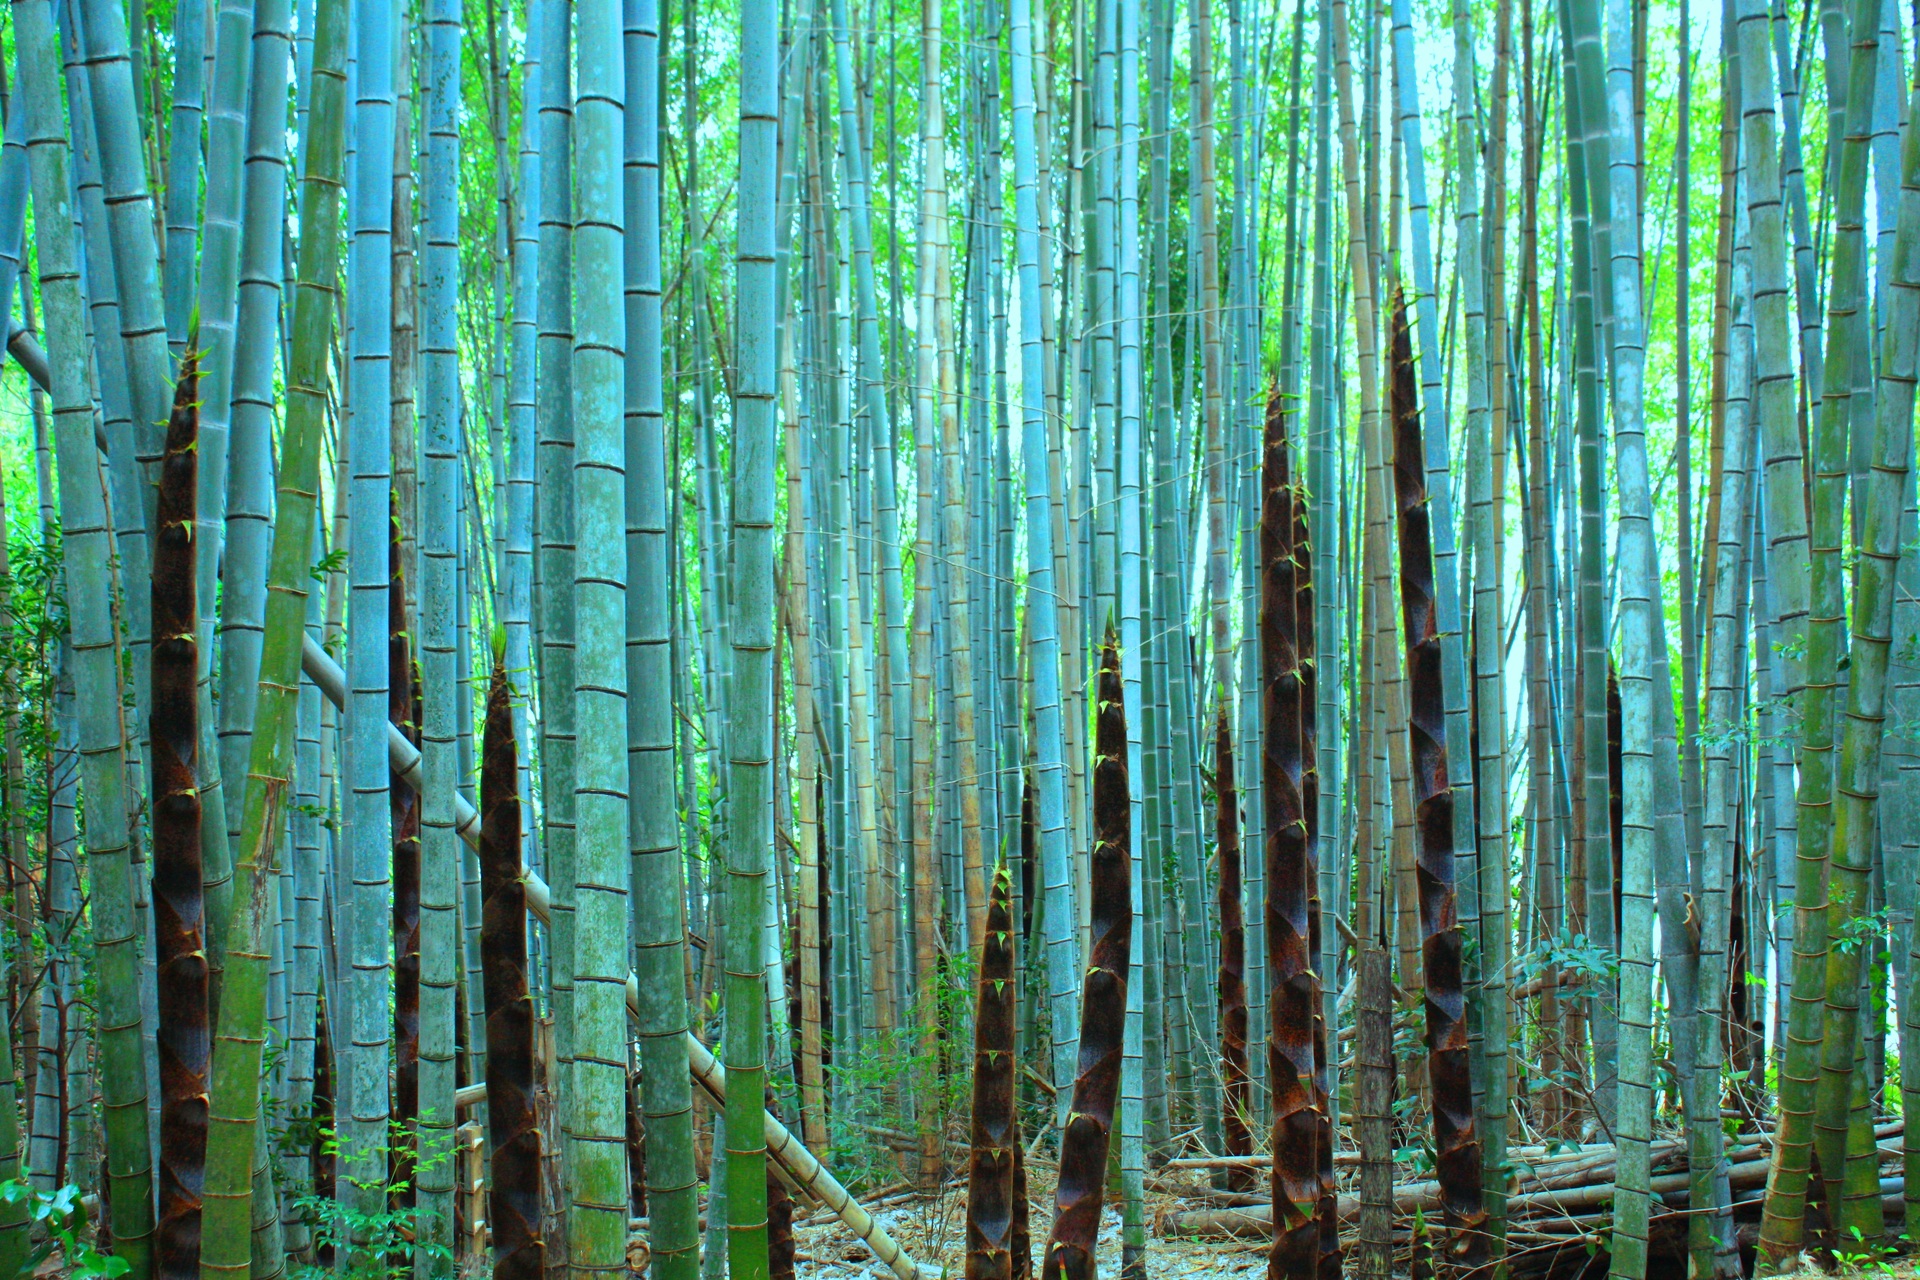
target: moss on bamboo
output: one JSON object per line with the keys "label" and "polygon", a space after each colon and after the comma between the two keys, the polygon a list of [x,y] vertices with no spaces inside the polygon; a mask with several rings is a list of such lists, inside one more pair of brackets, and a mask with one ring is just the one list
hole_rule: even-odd
{"label": "moss on bamboo", "polygon": [[480,862],[483,902],[481,953],[487,1034],[486,1079],[491,1148],[488,1213],[493,1238],[495,1280],[543,1280],[546,1248],[542,1234],[541,1140],[534,1107],[534,1012],[527,984],[526,888],[521,858],[521,815],[517,784],[517,748],[512,727],[511,688],[502,661],[495,660],[483,735]]}
{"label": "moss on bamboo", "polygon": [[153,881],[160,1113],[158,1208],[153,1259],[159,1280],[198,1280],[202,1197],[208,1121],[208,1077],[211,1055],[208,960],[205,948],[201,842],[202,807],[195,776],[199,722],[195,513],[198,486],[199,366],[196,352],[183,359],[159,474],[151,601],[153,643],[150,652]]}
{"label": "moss on bamboo", "polygon": [[1087,964],[1081,1006],[1078,1065],[1071,1104],[1062,1138],[1054,1220],[1043,1260],[1043,1280],[1094,1280],[1095,1252],[1119,1082],[1132,930],[1131,805],[1127,761],[1127,732],[1117,643],[1109,626],[1099,673],[1093,787],[1094,844],[1091,859],[1091,954]]}

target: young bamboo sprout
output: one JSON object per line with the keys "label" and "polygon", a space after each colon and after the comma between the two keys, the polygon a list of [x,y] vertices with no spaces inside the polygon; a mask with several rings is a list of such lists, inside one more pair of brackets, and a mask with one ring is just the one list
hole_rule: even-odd
{"label": "young bamboo sprout", "polygon": [[1302,700],[1296,641],[1296,564],[1293,547],[1294,517],[1283,401],[1276,386],[1269,398],[1265,421],[1260,534],[1261,580],[1260,644],[1263,693],[1262,790],[1266,836],[1266,932],[1270,998],[1268,1076],[1273,1102],[1271,1191],[1275,1209],[1268,1275],[1275,1277],[1313,1277],[1320,1249],[1313,1211],[1320,1197],[1315,1077],[1314,1028],[1320,1005],[1319,979],[1313,968],[1310,917],[1312,874],[1302,793]]}
{"label": "young bamboo sprout", "polygon": [[[418,1120],[421,974],[421,804],[419,795],[395,775],[389,789],[393,851],[394,1038],[395,1042],[394,1119],[402,1128],[394,1154],[393,1180],[404,1184],[397,1194],[401,1204],[413,1203],[415,1137],[412,1126]],[[396,494],[389,546],[388,634],[389,640],[389,719],[417,750],[421,743],[419,687],[406,611],[403,528]]]}
{"label": "young bamboo sprout", "polygon": [[190,350],[183,360],[159,474],[157,539],[153,551],[151,681],[153,900],[159,1016],[157,1043],[161,1084],[159,1206],[153,1249],[159,1280],[197,1280],[200,1268],[201,1201],[207,1134],[210,1055],[208,966],[204,943],[201,840],[202,809],[195,774],[198,735],[195,546],[195,506],[198,483],[199,371],[197,354]]}
{"label": "young bamboo sprout", "polygon": [[488,1208],[494,1251],[494,1280],[543,1280],[546,1247],[542,1235],[541,1138],[534,1110],[534,1011],[527,983],[527,896],[521,857],[521,813],[518,789],[517,747],[512,727],[512,690],[501,658],[496,657],[488,699],[483,742],[481,785],[482,826],[480,860],[483,899],[482,958],[487,1034],[486,1077],[491,1149]]}
{"label": "young bamboo sprout", "polygon": [[1434,593],[1433,562],[1416,377],[1404,304],[1398,304],[1393,317],[1391,403],[1394,428],[1402,609],[1406,635],[1409,703],[1426,1031],[1436,1172],[1447,1234],[1445,1252],[1450,1265],[1466,1270],[1485,1263],[1480,1147],[1475,1127],[1463,977],[1464,936],[1458,922],[1454,872],[1453,798],[1444,730],[1442,662]]}
{"label": "young bamboo sprout", "polygon": [[[1306,874],[1308,889],[1308,955],[1313,960],[1325,955],[1323,939],[1324,918],[1319,871],[1319,802],[1321,781],[1318,766],[1316,709],[1317,705],[1316,623],[1313,563],[1309,529],[1309,495],[1304,483],[1294,490],[1292,547],[1295,573],[1295,617],[1299,702],[1302,822],[1305,828]],[[1317,1184],[1315,1215],[1318,1235],[1318,1274],[1330,1280],[1339,1275],[1340,1261],[1331,1100],[1332,1088],[1324,984],[1316,969],[1313,975],[1313,1054],[1314,1160]]]}
{"label": "young bamboo sprout", "polygon": [[1131,801],[1126,759],[1127,732],[1117,643],[1110,625],[1103,648],[1099,679],[1093,797],[1095,839],[1091,862],[1091,916],[1093,943],[1082,993],[1078,1072],[1062,1141],[1054,1223],[1043,1260],[1043,1280],[1095,1280],[1095,1253],[1119,1080],[1131,940]]}
{"label": "young bamboo sprout", "polygon": [[[1250,1155],[1253,1149],[1250,1129],[1252,1097],[1247,1058],[1248,1018],[1245,975],[1245,926],[1242,899],[1242,857],[1231,723],[1224,703],[1216,720],[1215,775],[1219,913],[1221,944],[1218,979],[1223,1087],[1222,1127],[1227,1155]],[[1238,1192],[1253,1189],[1253,1170],[1236,1166],[1227,1171],[1227,1187]]]}
{"label": "young bamboo sprout", "polygon": [[966,1221],[966,1280],[1011,1280],[1015,1273],[1014,1215],[1017,1192],[1015,1162],[1020,1152],[1015,1102],[1017,1070],[1015,1041],[1017,1000],[1016,940],[1012,929],[1010,872],[1003,862],[996,868],[988,901],[977,988],[970,1138],[971,1151]]}

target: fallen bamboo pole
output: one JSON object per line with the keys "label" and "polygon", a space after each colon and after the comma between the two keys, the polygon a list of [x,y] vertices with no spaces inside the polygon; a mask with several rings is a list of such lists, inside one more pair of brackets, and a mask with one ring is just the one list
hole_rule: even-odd
{"label": "fallen bamboo pole", "polygon": [[[763,1133],[769,1155],[812,1197],[833,1211],[899,1280],[934,1280],[934,1273],[919,1266],[810,1152],[772,1115],[763,1111]],[[692,1078],[716,1105],[724,1105],[726,1086],[725,1069],[691,1032],[686,1037]]]}
{"label": "fallen bamboo pole", "polygon": [[[1186,1211],[1162,1216],[1162,1235],[1189,1236],[1268,1237],[1272,1229],[1270,1203]],[[1587,1180],[1578,1185],[1551,1187],[1507,1197],[1508,1214],[1517,1221],[1529,1215],[1563,1214],[1608,1205],[1616,1191],[1607,1168],[1592,1169]],[[1438,1182],[1425,1181],[1397,1186],[1394,1193],[1395,1215],[1436,1212],[1441,1200]],[[1764,1186],[1769,1162],[1756,1146],[1747,1150],[1749,1157],[1732,1163],[1727,1170],[1730,1189],[1736,1191]],[[1657,1196],[1687,1191],[1689,1175],[1684,1171],[1653,1176],[1650,1189]],[[1343,1223],[1358,1222],[1359,1198],[1343,1195],[1338,1199],[1338,1216]],[[1897,1159],[1901,1154],[1897,1144],[1879,1144],[1881,1160]],[[1677,1151],[1679,1143],[1656,1144],[1656,1158],[1661,1145]]]}
{"label": "fallen bamboo pole", "polygon": [[[830,1209],[901,1280],[934,1280],[934,1274],[918,1265],[831,1174],[774,1116],[763,1111],[763,1126],[769,1155],[795,1185]],[[346,677],[336,662],[310,635],[303,638],[302,664],[304,672],[336,707],[344,707]],[[719,1105],[724,1105],[725,1071],[698,1039],[688,1032],[689,1067],[693,1080]],[[396,727],[388,725],[390,765],[395,775],[417,792],[423,788],[420,754]],[[479,816],[471,804],[455,793],[454,824],[459,836],[476,847],[480,832]],[[541,921],[547,921],[551,903],[549,888],[537,873],[526,873],[527,907]],[[456,1107],[484,1100],[485,1086],[472,1086],[456,1093]],[[630,1013],[637,1012],[639,999],[637,978],[630,972],[626,985],[626,1000]]]}

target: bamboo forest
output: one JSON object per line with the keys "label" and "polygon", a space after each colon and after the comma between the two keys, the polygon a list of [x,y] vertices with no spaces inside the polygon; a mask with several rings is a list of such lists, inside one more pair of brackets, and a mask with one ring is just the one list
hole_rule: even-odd
{"label": "bamboo forest", "polygon": [[0,35],[0,1280],[1096,1280],[1654,1280],[1920,1277],[1920,734],[1920,0],[457,0],[4,0]]}

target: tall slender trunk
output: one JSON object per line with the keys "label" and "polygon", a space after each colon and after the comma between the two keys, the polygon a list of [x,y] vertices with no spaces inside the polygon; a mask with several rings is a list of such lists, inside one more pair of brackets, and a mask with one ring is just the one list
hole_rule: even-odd
{"label": "tall slender trunk", "polygon": [[89,348],[68,221],[69,181],[66,133],[59,114],[58,56],[50,7],[44,0],[13,0],[22,99],[29,126],[36,252],[49,352],[63,353],[50,364],[62,534],[76,679],[82,783],[88,796],[86,842],[91,878],[90,911],[99,1015],[105,1028],[100,1044],[107,1175],[104,1201],[111,1211],[114,1251],[138,1277],[151,1267],[153,1216],[145,1066],[140,1034],[139,976],[129,843],[133,809],[126,791],[126,745],[107,571],[111,555],[95,445],[87,360]]}
{"label": "tall slender trunk", "polygon": [[347,12],[343,4],[328,0],[318,7],[312,99],[301,206],[313,220],[301,241],[291,325],[293,361],[287,373],[288,407],[281,451],[257,717],[251,743],[239,883],[228,933],[228,965],[213,1056],[201,1274],[209,1279],[248,1274],[254,1209],[254,1157],[259,1147],[260,1066],[265,1036],[266,905],[290,776],[296,705],[316,518],[317,493],[338,282],[337,250],[346,113]]}
{"label": "tall slender trunk", "polygon": [[625,467],[627,530],[628,815],[639,1048],[652,1266],[664,1280],[691,1280],[698,1266],[697,1176],[693,1149],[693,1100],[687,1065],[685,885],[675,812],[657,798],[675,794],[671,656],[672,566],[676,559],[668,497],[670,482],[663,397],[660,9],[657,0],[633,0],[624,7],[627,109],[624,115],[626,269]]}
{"label": "tall slender trunk", "polygon": [[[771,4],[758,0],[742,13],[740,129],[740,204],[737,270],[737,352],[733,492],[733,562],[730,568],[734,662],[728,743],[732,756],[729,769],[727,1060],[729,1274],[737,1280],[762,1280],[768,1273],[766,1157],[761,1121],[765,1081],[765,994],[761,948],[770,854],[772,699],[775,343],[774,226],[777,126],[776,40],[778,28]],[[868,884],[869,894],[881,893],[882,884]]]}
{"label": "tall slender trunk", "polygon": [[1016,240],[1019,278],[1023,384],[1020,393],[1028,526],[1027,620],[1040,855],[1044,877],[1046,947],[1053,1048],[1052,1076],[1063,1123],[1078,1056],[1074,894],[1069,876],[1060,687],[1060,629],[1054,604],[1055,580],[1052,493],[1049,476],[1040,283],[1039,177],[1035,121],[1033,26],[1029,0],[1010,0],[1016,194]]}

